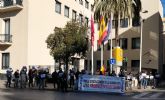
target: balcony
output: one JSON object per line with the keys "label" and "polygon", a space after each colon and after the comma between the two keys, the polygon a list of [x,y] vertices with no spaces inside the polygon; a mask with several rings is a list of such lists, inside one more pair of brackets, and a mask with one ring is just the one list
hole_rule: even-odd
{"label": "balcony", "polygon": [[0,13],[8,12],[21,10],[23,8],[22,4],[22,0],[0,0]]}
{"label": "balcony", "polygon": [[12,43],[12,35],[8,34],[0,34],[0,45],[11,45]]}

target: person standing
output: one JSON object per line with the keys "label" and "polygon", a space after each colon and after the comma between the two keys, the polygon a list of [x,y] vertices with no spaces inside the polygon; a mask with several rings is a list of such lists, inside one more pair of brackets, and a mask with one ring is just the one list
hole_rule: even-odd
{"label": "person standing", "polygon": [[32,87],[33,87],[33,76],[32,69],[29,69],[28,75],[29,79],[28,86],[29,84],[29,88]]}
{"label": "person standing", "polygon": [[12,68],[8,68],[10,69],[7,69],[6,74],[7,80],[6,87],[11,87],[11,82],[13,69]]}
{"label": "person standing", "polygon": [[70,69],[70,74],[69,72],[70,78],[70,88],[73,88],[74,84],[74,75],[75,75],[74,71]]}
{"label": "person standing", "polygon": [[61,88],[63,92],[67,92],[67,86],[68,88],[67,83],[67,75],[66,71],[65,71],[62,76],[62,87]]}
{"label": "person standing", "polygon": [[78,69],[77,72],[75,74],[76,81],[75,88],[77,91],[78,87],[78,83],[80,72]]}
{"label": "person standing", "polygon": [[133,76],[131,72],[127,75],[127,80],[128,84],[127,82],[128,88],[128,89],[132,90],[132,80]]}
{"label": "person standing", "polygon": [[45,88],[45,82],[46,74],[43,69],[40,69],[39,72],[39,89],[42,89],[40,88],[45,89],[44,86]]}
{"label": "person standing", "polygon": [[14,87],[18,88],[19,78],[19,70],[16,70],[14,74],[15,79],[14,83]]}
{"label": "person standing", "polygon": [[56,88],[58,76],[58,72],[57,74],[56,69],[52,74],[53,84],[54,88]]}
{"label": "person standing", "polygon": [[24,65],[20,72],[20,82],[21,88],[26,88],[27,76],[27,67],[25,66]]}
{"label": "person standing", "polygon": [[160,78],[160,74],[157,72],[155,73],[154,82],[154,88],[158,87],[159,85]]}
{"label": "person standing", "polygon": [[62,85],[63,79],[63,75],[64,73],[60,67],[60,69],[58,73],[58,90],[60,90],[61,89],[62,90],[63,85],[62,87],[63,83]]}

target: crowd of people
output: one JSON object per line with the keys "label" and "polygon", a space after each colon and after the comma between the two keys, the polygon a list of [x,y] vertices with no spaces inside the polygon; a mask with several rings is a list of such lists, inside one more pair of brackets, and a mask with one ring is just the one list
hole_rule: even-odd
{"label": "crowd of people", "polygon": [[44,87],[46,76],[49,72],[48,73],[48,69],[42,69],[44,68],[37,69],[34,67],[30,68],[28,72],[26,65],[25,67],[24,65],[20,71],[18,70],[16,70],[13,74],[13,72],[12,68],[7,69],[6,73],[7,79],[6,87],[11,87],[11,83],[13,80],[14,84],[14,87],[17,88],[26,88],[27,86],[27,82],[28,84],[28,86],[31,87],[37,86],[40,88],[38,89],[44,88]]}
{"label": "crowd of people", "polygon": [[121,69],[119,73],[118,74],[114,71],[113,70],[111,74],[110,71],[106,71],[108,72],[106,74],[102,72],[99,70],[98,70],[97,74],[100,75],[104,75],[116,77],[125,77],[125,87],[126,91],[128,89],[130,89],[131,91],[132,87],[136,86],[135,83],[136,83],[135,80],[137,80],[137,85],[138,89],[143,89],[141,88],[145,89],[149,86],[153,88],[153,89],[159,86],[160,80],[160,76],[157,72],[153,73],[151,72],[143,71],[140,73],[134,74],[131,72],[127,74],[124,70]]}
{"label": "crowd of people", "polygon": [[[14,84],[14,87],[17,88],[25,88],[28,86],[29,88],[33,87],[37,87],[39,89],[45,89],[43,88],[47,87],[47,82],[50,74],[48,68],[37,68],[33,67],[28,70],[26,66],[23,66],[21,70],[16,70],[13,74],[13,72],[12,68],[9,68],[6,72],[7,79],[6,86],[7,87],[11,87],[11,83],[13,80]],[[148,85],[149,86],[152,86],[153,88],[157,87],[159,82],[160,76],[157,72],[153,75],[152,73],[147,73],[144,71],[135,75],[134,75],[130,72],[131,73],[127,74],[122,70],[120,70],[120,71],[117,75],[113,70],[111,74],[109,71],[106,75],[116,77],[125,77],[126,81],[125,80],[126,85],[126,89],[132,89],[132,86],[135,78],[137,79],[138,83],[138,87],[139,89],[142,88],[146,89]],[[60,68],[59,71],[57,71],[55,70],[51,75],[52,84],[54,88],[60,91],[67,91],[68,88],[76,89],[78,84],[78,79],[80,74],[90,74],[83,70],[80,73],[78,70],[76,71],[72,69],[70,69],[68,73]],[[96,72],[97,75],[105,75],[100,71],[98,71],[98,73]]]}
{"label": "crowd of people", "polygon": [[[75,82],[78,82],[78,77],[80,73],[79,71],[76,72],[72,69],[69,70],[69,73],[68,73],[60,68],[58,72],[56,70],[51,74],[51,78],[50,76],[49,69],[47,68],[37,68],[33,67],[28,70],[26,66],[23,66],[21,70],[16,70],[13,74],[13,72],[12,68],[7,69],[6,74],[7,79],[6,86],[7,87],[11,87],[12,80],[14,84],[14,88],[26,88],[28,86],[29,88],[34,87],[38,87],[38,89],[45,89],[46,86],[47,88],[47,81],[51,79],[52,84],[53,82],[53,87],[58,90],[63,91],[67,91],[68,86],[73,89],[75,88]],[[84,71],[80,72],[83,73],[83,72]]]}

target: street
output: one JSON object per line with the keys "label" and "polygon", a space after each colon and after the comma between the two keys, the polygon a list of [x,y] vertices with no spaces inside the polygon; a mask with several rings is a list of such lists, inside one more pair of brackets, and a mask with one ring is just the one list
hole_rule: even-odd
{"label": "street", "polygon": [[139,89],[134,89],[131,91],[125,91],[127,92],[123,94],[113,93],[103,93],[89,92],[85,92],[75,91],[69,90],[69,92],[64,92],[58,91],[54,89],[52,84],[48,84],[48,87],[45,88],[45,90],[40,90],[36,87],[37,88],[27,88],[23,89],[19,88],[13,88],[13,86],[10,88],[6,88],[5,85],[5,81],[0,80],[0,100],[165,100],[165,90],[164,88],[160,89],[145,89],[147,90]]}
{"label": "street", "polygon": [[161,91],[155,92],[157,91],[141,92],[131,92],[123,94],[101,93],[97,93],[79,92],[74,91],[63,93],[65,92],[54,91],[56,90],[50,89],[41,90],[35,89],[24,89],[6,88],[1,88],[0,91],[0,100],[111,100],[109,99],[116,100],[138,100],[136,99],[143,100],[161,100],[165,100],[165,91]]}

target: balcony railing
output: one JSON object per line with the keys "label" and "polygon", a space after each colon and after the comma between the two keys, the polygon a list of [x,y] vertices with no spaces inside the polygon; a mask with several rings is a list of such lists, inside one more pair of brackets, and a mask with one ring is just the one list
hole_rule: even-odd
{"label": "balcony railing", "polygon": [[0,44],[7,44],[5,43],[9,44],[7,43],[12,43],[12,35],[8,34],[0,34]]}
{"label": "balcony railing", "polygon": [[22,0],[0,0],[0,12],[6,12],[10,11],[21,10],[23,8],[22,4]]}

